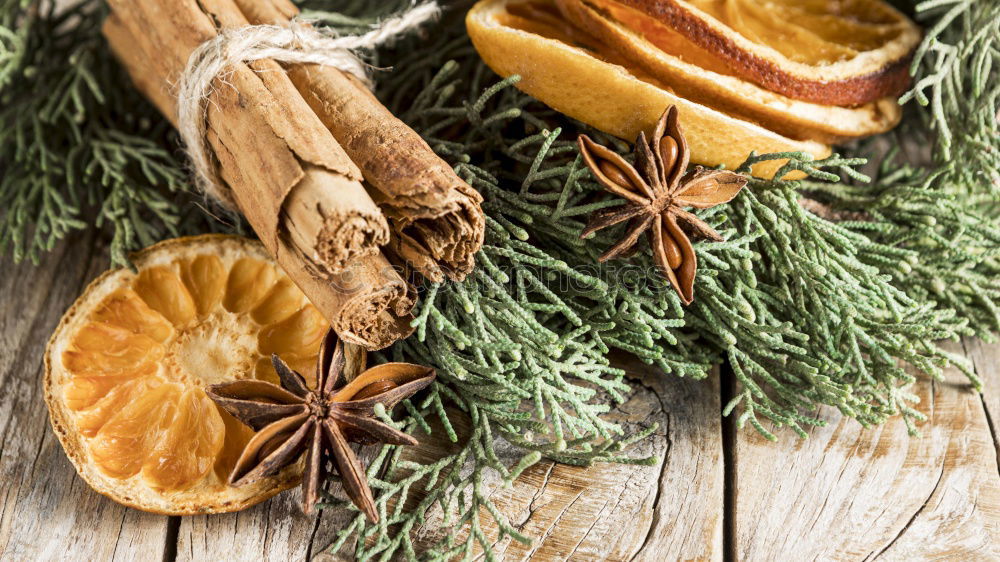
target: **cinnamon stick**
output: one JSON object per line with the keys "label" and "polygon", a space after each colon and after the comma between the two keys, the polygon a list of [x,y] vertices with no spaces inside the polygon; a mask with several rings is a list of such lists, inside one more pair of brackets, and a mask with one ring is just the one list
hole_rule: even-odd
{"label": "cinnamon stick", "polygon": [[[219,173],[229,188],[230,202],[240,209],[270,252],[345,341],[373,348],[382,348],[412,332],[409,323],[413,300],[412,291],[378,249],[388,241],[389,229],[383,215],[361,183],[362,173],[310,108],[278,64],[267,60],[232,66],[216,84],[207,104],[207,139],[218,161]],[[249,24],[233,0],[109,0],[112,12],[104,24],[104,35],[138,87],[176,124],[176,103],[169,86],[176,83],[192,50],[214,37],[222,27],[241,27]]]}
{"label": "cinnamon stick", "polygon": [[[422,138],[381,104],[356,77],[332,67],[310,64],[285,65],[291,81],[349,156],[360,168],[370,187],[369,193],[388,218],[392,232],[389,248],[412,267],[434,282],[443,281],[445,277],[461,281],[474,267],[474,255],[483,243],[485,220],[480,205],[482,197],[455,174],[452,168],[434,153]],[[234,0],[251,24],[288,24],[298,13],[298,8],[288,0]]]}

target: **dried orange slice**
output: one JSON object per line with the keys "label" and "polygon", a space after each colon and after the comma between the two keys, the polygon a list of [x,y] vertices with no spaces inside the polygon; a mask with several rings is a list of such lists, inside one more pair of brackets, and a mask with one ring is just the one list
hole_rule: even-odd
{"label": "dried orange slice", "polygon": [[687,58],[701,59],[697,64],[721,73],[729,73],[791,98],[827,105],[852,106],[868,103],[883,97],[899,95],[909,84],[909,61],[922,36],[918,26],[884,0],[615,0],[610,4],[621,4],[645,15],[631,23],[649,37],[667,38],[675,33],[687,40],[673,54]]}
{"label": "dried orange slice", "polygon": [[45,395],[54,429],[73,465],[92,488],[122,504],[167,515],[234,511],[250,506],[298,483],[302,464],[291,465],[275,477],[236,489],[225,482],[252,432],[207,398],[205,386],[249,377],[279,382],[267,357],[276,352],[304,373],[309,373],[328,325],[293,283],[279,270],[258,243],[236,236],[207,235],[166,241],[139,252],[132,260],[138,270],[120,269],[107,272],[92,283],[65,314],[46,349]]}
{"label": "dried orange slice", "polygon": [[[466,20],[467,31],[475,47],[488,66],[502,76],[521,75],[517,87],[557,110],[601,130],[631,141],[643,130],[649,135],[665,109],[672,105],[678,108],[690,146],[692,162],[712,166],[723,165],[732,170],[742,164],[750,153],[806,152],[819,159],[830,155],[830,146],[814,141],[796,140],[680,96],[654,77],[623,60],[565,21],[552,0],[480,0],[468,13]],[[761,162],[752,170],[756,175],[770,177],[785,163],[780,161]]]}
{"label": "dried orange slice", "polygon": [[733,74],[722,62],[702,51],[679,33],[643,13],[615,0],[555,0],[556,5],[572,24],[594,37],[599,37],[603,45],[633,66],[655,78],[679,96],[762,126],[793,139],[807,139],[831,143],[882,133],[895,127],[901,119],[902,111],[894,96],[884,97],[856,107],[844,107],[814,103],[795,99],[767,89]]}

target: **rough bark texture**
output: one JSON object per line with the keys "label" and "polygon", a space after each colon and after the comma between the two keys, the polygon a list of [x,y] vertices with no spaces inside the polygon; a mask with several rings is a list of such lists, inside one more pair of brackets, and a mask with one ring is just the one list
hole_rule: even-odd
{"label": "rough bark texture", "polygon": [[[983,396],[970,391],[957,372],[944,384],[921,383],[922,408],[933,419],[922,426],[923,439],[909,439],[900,421],[866,431],[830,412],[829,427],[813,431],[808,441],[784,433],[778,443],[766,443],[750,431],[735,432],[719,417],[720,389],[715,381],[687,381],[636,368],[639,390],[613,414],[628,423],[661,422],[660,431],[635,452],[662,456],[664,463],[651,467],[601,466],[578,468],[541,463],[524,474],[511,490],[494,487],[493,495],[503,511],[537,542],[529,548],[514,542],[498,545],[502,560],[574,560],[773,559],[887,560],[920,559],[996,560],[1000,517],[1000,468],[997,463],[996,423],[1000,418],[1000,345],[969,340],[963,348],[987,386]],[[0,264],[0,385],[5,390],[0,401],[0,560],[271,560],[336,559],[321,552],[346,520],[347,512],[333,510],[311,518],[300,514],[298,491],[289,491],[246,511],[232,514],[169,518],[126,509],[90,490],[75,473],[50,429],[41,389],[41,356],[46,341],[61,315],[86,283],[107,267],[105,248],[88,233],[47,255],[41,266]],[[420,530],[429,537],[441,531],[429,527]],[[413,452],[433,456],[433,449]]]}
{"label": "rough bark texture", "polygon": [[[331,67],[311,65],[287,65],[289,76],[306,101],[354,162],[359,166],[370,187],[370,194],[388,218],[394,234],[390,246],[392,251],[422,274],[435,282],[441,282],[446,277],[461,281],[473,268],[475,254],[483,243],[485,220],[480,205],[482,197],[455,174],[451,167],[434,153],[424,140],[380,103],[356,78]],[[298,8],[288,0],[235,0],[251,24],[286,24],[298,14]]]}
{"label": "rough bark texture", "polygon": [[[219,174],[228,186],[223,197],[242,211],[269,251],[345,340],[375,348],[384,347],[412,332],[408,325],[413,299],[405,282],[382,255],[379,246],[388,243],[389,233],[385,217],[364,189],[361,172],[314,113],[277,62],[267,60],[232,66],[216,85],[207,103],[207,137],[219,165]],[[176,125],[176,101],[170,88],[176,83],[192,50],[217,35],[218,29],[244,26],[248,23],[232,0],[112,0],[112,13],[105,23],[105,36],[136,84]]]}

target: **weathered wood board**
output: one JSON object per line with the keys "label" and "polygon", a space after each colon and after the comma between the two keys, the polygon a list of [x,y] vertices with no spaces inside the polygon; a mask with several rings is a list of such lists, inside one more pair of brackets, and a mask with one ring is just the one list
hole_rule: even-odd
{"label": "weathered wood board", "polygon": [[[530,547],[513,541],[496,544],[503,560],[726,560],[821,559],[833,560],[1000,559],[1000,472],[997,424],[1000,419],[1000,346],[970,340],[951,349],[970,357],[988,389],[982,396],[970,390],[961,374],[950,372],[945,383],[925,383],[917,387],[930,420],[921,426],[923,439],[909,439],[901,422],[867,430],[830,412],[823,412],[830,426],[813,429],[807,441],[784,433],[779,443],[768,443],[751,431],[737,431],[719,416],[722,389],[717,376],[707,381],[680,380],[640,368],[634,371],[639,390],[611,415],[628,424],[660,423],[659,432],[632,451],[637,455],[657,455],[663,462],[650,467],[609,465],[581,468],[542,462],[525,472],[512,488],[495,487],[492,497],[521,531],[536,538]],[[45,257],[39,267],[0,262],[0,447],[0,560],[269,560],[338,559],[322,552],[344,517],[331,511],[311,518],[299,513],[297,492],[289,492],[241,513],[180,518],[153,515],[127,509],[91,491],[75,473],[50,430],[41,391],[41,355],[50,331],[84,285],[107,266],[106,252],[100,240],[89,232]],[[427,528],[420,531],[430,537],[441,530]]]}
{"label": "weathered wood board", "polygon": [[[659,461],[651,466],[608,464],[578,467],[543,461],[526,470],[510,489],[499,486],[499,478],[486,484],[491,499],[508,518],[518,532],[536,539],[530,546],[510,539],[493,543],[495,554],[505,560],[634,560],[669,553],[671,558],[711,560],[720,559],[723,550],[724,472],[718,377],[705,381],[687,381],[667,377],[635,360],[620,363],[642,388],[607,416],[630,430],[659,425],[653,436],[629,449],[629,455],[639,458],[654,457]],[[451,530],[440,525],[440,513],[432,511],[426,524],[416,532],[421,544],[433,543]],[[498,455],[509,464],[515,464],[521,453],[498,445]],[[421,451],[424,462],[431,460],[435,451]],[[495,540],[497,533],[488,529],[486,535]]]}
{"label": "weathered wood board", "polygon": [[101,247],[95,247],[91,232],[71,246],[64,245],[46,257],[38,268],[25,264],[15,268],[5,259],[0,275],[0,390],[0,558],[7,560],[87,559],[92,560],[133,560],[164,551],[168,534],[168,518],[125,508],[93,492],[77,475],[48,424],[48,413],[42,397],[42,356],[48,337],[64,311],[86,284],[107,266],[107,259]]}
{"label": "weathered wood board", "polygon": [[[969,388],[966,377],[953,368],[943,382],[918,385],[921,407],[930,419],[920,426],[922,438],[910,438],[901,419],[867,430],[831,411],[822,413],[830,425],[811,429],[809,439],[782,444],[779,454],[771,444],[753,432],[740,432],[736,439],[732,467],[734,555],[739,560],[830,559],[865,560],[880,558],[892,560],[1000,560],[1000,482],[995,445],[984,400]],[[987,387],[992,394],[1000,383],[995,369],[1000,347],[995,346],[981,356],[971,355],[982,377],[988,364],[994,371]]]}

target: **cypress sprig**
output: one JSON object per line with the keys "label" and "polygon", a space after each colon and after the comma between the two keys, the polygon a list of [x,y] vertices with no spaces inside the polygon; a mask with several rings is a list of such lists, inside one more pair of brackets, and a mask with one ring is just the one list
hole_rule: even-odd
{"label": "cypress sprig", "polygon": [[805,188],[809,196],[821,200],[835,210],[854,214],[857,219],[839,223],[841,227],[896,249],[897,255],[878,259],[872,256],[863,256],[867,263],[893,278],[894,283],[916,302],[930,303],[941,311],[951,311],[967,325],[957,332],[993,341],[1000,328],[1000,311],[997,306],[1000,295],[1000,227],[995,210],[984,198],[959,195],[957,191],[981,189],[942,181],[932,171],[900,162],[894,151],[883,160],[872,185],[838,185],[811,183]]}
{"label": "cypress sprig", "polygon": [[914,100],[920,110],[922,126],[912,130],[928,139],[934,147],[934,179],[942,188],[964,191],[987,191],[995,198],[1000,191],[1000,153],[997,149],[998,124],[996,117],[1000,88],[996,45],[1000,37],[1000,3],[974,0],[922,0],[912,2],[917,19],[926,26],[925,37],[912,60],[911,73],[916,77],[913,88],[900,99],[903,104]]}
{"label": "cypress sprig", "polygon": [[10,252],[16,262],[26,258],[35,261],[65,236],[94,222],[112,227],[111,254],[113,264],[126,264],[129,251],[177,233],[185,210],[179,194],[187,189],[186,173],[174,157],[169,125],[151,108],[112,59],[99,32],[105,11],[102,3],[85,0],[59,13],[51,6],[17,0],[4,3],[0,24],[0,213],[0,255]]}

